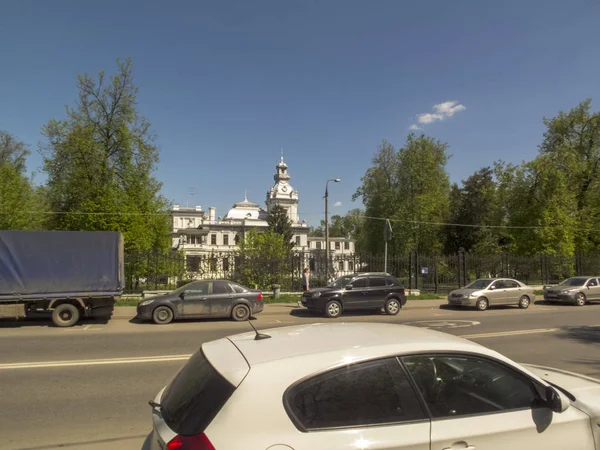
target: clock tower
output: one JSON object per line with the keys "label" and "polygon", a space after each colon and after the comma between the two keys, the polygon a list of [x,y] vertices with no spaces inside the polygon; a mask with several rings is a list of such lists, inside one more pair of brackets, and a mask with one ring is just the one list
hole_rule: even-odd
{"label": "clock tower", "polygon": [[298,201],[298,192],[289,184],[290,176],[288,172],[288,167],[284,160],[282,155],[279,163],[276,167],[276,172],[274,176],[275,185],[267,192],[266,205],[269,213],[274,206],[279,205],[285,208],[292,224],[296,224],[299,222],[297,209]]}

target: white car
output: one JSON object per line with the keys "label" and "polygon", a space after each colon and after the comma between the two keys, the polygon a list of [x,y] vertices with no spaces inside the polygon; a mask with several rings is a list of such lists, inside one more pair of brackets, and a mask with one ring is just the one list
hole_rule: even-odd
{"label": "white car", "polygon": [[392,324],[342,323],[286,327],[241,334],[205,343],[152,403],[153,430],[144,443],[143,449],[255,450],[376,449],[447,450],[451,449],[488,450],[585,450],[600,449],[600,380],[559,370],[518,364],[495,352],[468,340],[432,330]]}

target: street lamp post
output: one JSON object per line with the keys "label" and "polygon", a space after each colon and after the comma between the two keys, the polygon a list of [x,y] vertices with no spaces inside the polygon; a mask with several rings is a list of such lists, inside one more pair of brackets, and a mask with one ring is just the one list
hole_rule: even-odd
{"label": "street lamp post", "polygon": [[328,182],[332,181],[337,183],[341,181],[341,179],[337,178],[335,179],[328,179],[326,183],[325,197],[325,220],[326,254],[326,266],[327,271],[326,276],[329,277],[330,265],[330,259],[329,236],[328,212]]}

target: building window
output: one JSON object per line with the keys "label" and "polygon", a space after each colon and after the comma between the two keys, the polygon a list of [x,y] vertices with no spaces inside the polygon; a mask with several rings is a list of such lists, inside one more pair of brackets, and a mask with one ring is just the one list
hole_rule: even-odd
{"label": "building window", "polygon": [[348,271],[353,272],[354,270],[354,265],[353,261],[348,261]]}
{"label": "building window", "polygon": [[321,241],[317,241],[316,244],[316,248],[319,250],[321,250],[321,243],[322,245]]}
{"label": "building window", "polygon": [[200,261],[200,257],[198,256],[187,256],[186,261],[186,268],[188,272],[197,272],[199,271]]}
{"label": "building window", "polygon": [[301,244],[301,238],[300,236],[296,236],[296,245],[300,246]]}
{"label": "building window", "polygon": [[340,242],[335,242],[335,250],[340,250]]}
{"label": "building window", "polygon": [[234,238],[234,241],[235,245],[239,245],[240,238],[239,235],[236,234]]}
{"label": "building window", "polygon": [[339,261],[339,266],[338,270],[341,272],[345,271],[344,270],[344,261]]}
{"label": "building window", "polygon": [[229,259],[226,257],[225,257],[222,262],[223,270],[224,272],[228,272],[229,270]]}
{"label": "building window", "polygon": [[209,261],[210,271],[212,272],[216,272],[217,270],[217,258],[213,256],[212,256]]}
{"label": "building window", "polygon": [[223,235],[223,245],[229,245],[229,236],[230,235],[227,234]]}
{"label": "building window", "polygon": [[216,234],[212,234],[211,237],[211,245],[216,245],[217,243],[217,238]]}
{"label": "building window", "polygon": [[345,250],[349,250],[350,246],[350,244],[347,240],[345,243],[344,241],[344,248]]}

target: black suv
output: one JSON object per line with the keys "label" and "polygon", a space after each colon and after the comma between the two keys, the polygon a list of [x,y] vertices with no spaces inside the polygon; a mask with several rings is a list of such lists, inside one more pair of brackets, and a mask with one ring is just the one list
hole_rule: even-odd
{"label": "black suv", "polygon": [[405,290],[403,284],[395,277],[387,273],[359,273],[352,275],[342,276],[326,287],[313,289],[304,292],[302,299],[302,305],[308,308],[311,312],[324,314],[326,317],[333,318],[339,317],[343,311],[384,308],[385,312],[390,315],[396,315],[406,302]]}

